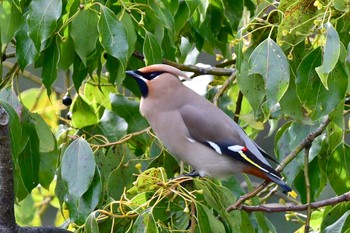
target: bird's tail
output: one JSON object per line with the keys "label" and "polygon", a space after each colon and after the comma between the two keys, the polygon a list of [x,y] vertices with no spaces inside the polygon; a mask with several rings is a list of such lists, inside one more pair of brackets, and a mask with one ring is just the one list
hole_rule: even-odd
{"label": "bird's tail", "polygon": [[266,174],[269,179],[279,185],[282,189],[284,193],[288,194],[294,198],[296,198],[297,194],[296,192],[283,181],[280,179],[279,179],[276,177],[269,174]]}

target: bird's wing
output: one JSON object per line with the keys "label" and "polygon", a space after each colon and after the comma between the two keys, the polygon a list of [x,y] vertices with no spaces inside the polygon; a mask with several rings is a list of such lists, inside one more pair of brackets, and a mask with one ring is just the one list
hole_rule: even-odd
{"label": "bird's wing", "polygon": [[[279,179],[282,176],[277,172],[267,163],[266,159],[260,159],[265,153],[261,154],[260,150],[253,141],[246,136],[242,129],[235,125],[235,123],[223,112],[210,104],[203,106],[199,106],[187,104],[181,107],[179,111],[188,130],[190,138],[195,141],[199,142],[216,151],[218,154],[223,155],[230,156],[246,164],[254,167],[267,174]],[[210,116],[218,116],[214,118]]]}

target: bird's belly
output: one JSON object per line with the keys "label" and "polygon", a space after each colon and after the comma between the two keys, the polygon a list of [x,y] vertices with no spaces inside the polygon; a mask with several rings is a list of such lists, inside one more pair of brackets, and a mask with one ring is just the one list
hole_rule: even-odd
{"label": "bird's belly", "polygon": [[190,155],[181,155],[177,157],[186,157],[184,161],[193,166],[196,171],[202,176],[208,176],[212,177],[223,178],[243,171],[244,165],[240,162],[226,155],[221,155],[216,152],[208,147],[201,144],[196,144],[194,147],[197,149],[191,150]]}
{"label": "bird's belly", "polygon": [[[236,173],[242,172],[244,165],[240,162],[226,155],[219,154],[214,150],[198,142],[190,140],[188,131],[184,124],[180,115],[176,112],[169,112],[158,115],[156,125],[153,118],[147,118],[153,130],[159,139],[170,152],[174,156],[192,166],[202,176],[207,176],[223,178]],[[172,122],[168,120],[172,118]]]}

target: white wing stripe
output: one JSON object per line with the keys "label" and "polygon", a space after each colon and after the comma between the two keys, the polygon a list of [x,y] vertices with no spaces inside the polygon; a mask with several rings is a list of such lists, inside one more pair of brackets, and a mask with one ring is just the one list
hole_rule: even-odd
{"label": "white wing stripe", "polygon": [[216,143],[209,141],[207,141],[212,148],[219,154],[221,155],[222,153],[220,148]]}
{"label": "white wing stripe", "polygon": [[228,149],[234,152],[238,152],[243,151],[241,150],[245,147],[244,146],[236,145],[232,146],[229,146]]}
{"label": "white wing stripe", "polygon": [[186,138],[189,142],[193,143],[197,142],[195,140],[189,137],[186,137]]}

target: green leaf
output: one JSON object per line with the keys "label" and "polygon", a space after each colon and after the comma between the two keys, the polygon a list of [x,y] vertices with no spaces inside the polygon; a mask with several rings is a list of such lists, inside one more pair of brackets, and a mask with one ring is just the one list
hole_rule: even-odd
{"label": "green leaf", "polygon": [[228,20],[231,24],[232,30],[235,31],[237,30],[239,24],[242,17],[244,7],[243,4],[244,1],[242,0],[236,1],[238,0],[230,0],[228,1],[222,1],[224,5],[224,13]]}
{"label": "green leaf", "polygon": [[135,31],[135,26],[134,28],[133,20],[130,15],[131,14],[126,14],[122,12],[120,12],[121,16],[120,20],[124,25],[125,30],[126,28],[128,43],[128,56],[126,57],[130,57],[133,53],[135,50],[135,44],[137,40],[137,35]]}
{"label": "green leaf", "polygon": [[17,43],[16,46],[16,54],[20,68],[24,70],[26,66],[36,61],[39,56],[39,53],[34,44],[31,38],[29,38],[28,32],[29,28],[27,23],[26,20],[28,16],[29,15],[23,15],[22,19],[22,23],[20,24],[19,29],[16,33],[15,38]]}
{"label": "green leaf", "polygon": [[50,96],[51,92],[51,87],[56,80],[57,78],[58,69],[59,51],[54,39],[54,43],[53,43],[44,51],[43,60],[43,64],[42,73],[41,78],[42,76],[42,82],[46,88],[48,96]]}
{"label": "green leaf", "polygon": [[27,197],[29,193],[24,183],[22,176],[21,170],[18,163],[15,162],[14,165],[14,190],[16,198],[16,201],[19,202],[26,198]]}
{"label": "green leaf", "polygon": [[40,156],[39,175],[39,182],[41,186],[48,190],[51,183],[56,173],[56,166],[59,154],[56,148],[55,150],[48,152],[40,152]]}
{"label": "green leaf", "polygon": [[288,89],[282,98],[280,102],[282,111],[286,114],[290,116],[294,119],[305,124],[311,124],[311,120],[307,117],[307,112],[301,102],[298,96],[297,92],[297,88],[295,83],[295,79],[294,75],[291,75],[291,78]]}
{"label": "green leaf", "polygon": [[343,101],[348,82],[346,73],[343,66],[339,60],[334,68],[328,76],[328,91],[324,86],[320,80],[315,70],[315,68],[321,64],[321,50],[317,48],[305,57],[300,64],[297,70],[296,77],[297,93],[309,116],[314,120],[316,120],[334,111],[339,104]]}
{"label": "green leaf", "polygon": [[108,178],[112,171],[118,167],[119,165],[116,161],[116,156],[119,156],[114,152],[116,151],[113,147],[105,152],[101,150],[96,151],[95,154],[96,165],[97,165],[101,174],[101,177],[104,182],[108,181]]}
{"label": "green leaf", "polygon": [[44,188],[49,189],[50,184],[54,177],[56,170],[56,165],[58,157],[58,153],[57,149],[56,140],[49,127],[39,114],[32,114],[32,115],[36,122],[35,128],[39,139],[40,160],[39,171],[39,182]]}
{"label": "green leaf", "polygon": [[101,44],[107,53],[118,59],[121,63],[124,72],[125,71],[126,63],[128,52],[129,47],[128,42],[128,37],[127,32],[124,26],[124,24],[119,21],[114,13],[108,8],[104,6],[101,6],[101,14],[100,19],[98,24],[98,28],[100,35],[100,40]]}
{"label": "green leaf", "polygon": [[128,189],[132,187],[132,183],[136,180],[136,176],[132,175],[138,173],[138,171],[135,167],[136,164],[141,162],[135,158],[137,157],[129,150],[128,145],[122,144],[114,148],[109,152],[114,154],[115,159],[114,163],[119,166],[111,172],[108,178],[107,189],[108,195],[114,199],[119,200],[124,191],[125,188]]}
{"label": "green leaf", "polygon": [[165,170],[168,177],[174,177],[174,175],[180,171],[179,164],[174,157],[167,152],[168,151],[163,151],[160,155],[153,159],[150,163],[147,168],[155,167],[155,168],[159,167],[163,167]]}
{"label": "green leaf", "polygon": [[311,27],[313,26],[313,20],[309,20],[313,18],[318,15],[317,7],[309,5],[314,3],[310,1],[298,0],[296,1],[282,1],[278,8],[284,13],[282,21],[277,28],[278,29],[277,36],[277,40],[276,38],[277,43],[286,47],[294,46],[303,41],[307,35],[309,35]]}
{"label": "green leaf", "polygon": [[13,154],[13,159],[16,160],[18,159],[18,156],[22,148],[21,143],[22,142],[18,139],[20,138],[22,134],[22,130],[20,122],[18,115],[11,105],[5,102],[1,101],[0,100],[0,104],[5,110],[9,116],[9,127],[11,143],[11,150]]}
{"label": "green leaf", "polygon": [[[316,197],[317,191],[318,191],[320,187],[321,173],[319,168],[318,159],[313,159],[309,164],[309,171],[308,175],[310,182],[310,188],[311,202],[314,202]],[[304,169],[300,169],[300,170],[294,181],[294,185],[300,195],[301,200],[302,204],[307,202],[306,195],[306,189],[305,182]]]}
{"label": "green leaf", "polygon": [[[103,135],[109,142],[113,142],[117,141],[128,133],[127,132],[128,125],[125,120],[113,112],[107,109],[106,109],[103,114],[100,120],[96,125],[85,127],[83,128],[83,132],[86,131],[93,135]],[[107,143],[104,141],[96,140],[96,143],[101,144]]]}
{"label": "green leaf", "polygon": [[110,83],[115,83],[119,86],[124,79],[126,75],[125,74],[125,67],[120,60],[116,58],[111,56],[107,56],[106,67],[106,68],[109,73],[109,78]]}
{"label": "green leaf", "polygon": [[[174,18],[169,10],[164,4],[166,4],[166,2],[159,1],[153,0],[149,0],[148,3],[148,4],[153,11],[153,12],[161,24],[164,24],[165,27],[170,30],[173,30],[174,26]],[[177,4],[177,1],[173,1],[171,2],[176,2]]]}
{"label": "green leaf", "polygon": [[32,225],[33,220],[36,214],[37,214],[37,210],[35,206],[35,203],[32,196],[30,195],[23,200],[18,203],[19,204],[14,206],[15,210],[16,223],[22,225]]}
{"label": "green leaf", "polygon": [[33,0],[29,6],[28,18],[29,34],[30,37],[33,41],[38,51],[41,51],[45,49],[45,43],[48,38],[54,33],[57,26],[57,20],[60,18],[62,10],[62,1],[58,0]]}
{"label": "green leaf", "polygon": [[323,50],[323,61],[321,66],[317,67],[316,66],[316,71],[321,80],[324,86],[328,91],[328,81],[327,83],[329,73],[334,69],[338,61],[340,53],[340,40],[339,36],[337,32],[330,22],[327,22],[324,27],[326,30],[326,43]]}
{"label": "green leaf", "polygon": [[95,161],[93,153],[88,143],[82,138],[78,138],[69,145],[63,155],[61,166],[61,170],[62,178],[65,182],[67,186],[69,194],[75,199],[79,198],[87,191],[91,184],[94,177],[95,171]]}
{"label": "green leaf", "polygon": [[[36,130],[35,125],[36,123],[29,112],[24,115],[25,119],[22,119],[22,137],[26,141],[25,145],[26,145],[22,152],[18,155],[18,161],[20,168],[22,176],[23,182],[27,190],[30,191],[38,185],[39,181],[39,168],[40,160],[39,143],[39,139]],[[23,143],[23,141],[20,142]]]}
{"label": "green leaf", "polygon": [[188,21],[189,17],[189,8],[185,2],[185,1],[182,2],[181,3],[180,1],[178,10],[176,13],[174,17],[174,22],[175,20],[176,24],[174,24],[174,34],[177,35],[179,34]]}
{"label": "green leaf", "polygon": [[240,89],[245,97],[246,97],[254,112],[255,118],[259,114],[261,106],[264,100],[265,94],[264,80],[263,79],[260,75],[252,75],[248,76],[247,73],[248,69],[245,69],[245,65],[243,65],[242,70],[237,75],[237,79],[239,86]]}
{"label": "green leaf", "polygon": [[258,74],[263,75],[265,82],[266,92],[267,104],[270,109],[276,104],[278,103],[288,88],[290,75],[289,66],[288,60],[282,50],[271,38],[267,38],[257,47],[255,49],[251,55],[248,62],[249,64],[249,75]]}
{"label": "green leaf", "polygon": [[[101,77],[93,83],[92,82],[88,82],[84,84],[84,97],[93,105],[95,109],[102,105],[105,109],[111,110],[111,105],[109,97],[110,92],[111,93],[115,93],[117,92],[116,88],[112,85],[105,85],[103,84],[108,84],[108,79],[105,77]],[[98,83],[95,82],[98,81]]]}
{"label": "green leaf", "polygon": [[79,95],[74,101],[71,108],[72,116],[72,120],[71,122],[74,127],[79,128],[83,128],[83,127],[96,124],[98,121],[97,116],[94,110],[90,105],[83,97]]}
{"label": "green leaf", "polygon": [[95,209],[99,202],[101,195],[102,187],[101,176],[97,167],[96,166],[95,174],[88,190],[84,193],[82,197],[78,197],[71,195],[67,195],[65,199],[70,215],[70,220],[77,224],[82,225],[85,221],[85,220],[94,209]]}
{"label": "green leaf", "polygon": [[350,203],[348,202],[343,202],[338,204],[337,204],[334,206],[328,206],[324,209],[323,214],[323,220],[321,224],[320,231],[321,232],[322,232],[326,229],[325,228],[332,225],[336,222],[345,214],[350,210]]}
{"label": "green leaf", "polygon": [[127,99],[127,98],[121,95],[113,94],[111,94],[110,97],[112,106],[112,110],[121,117],[125,119],[128,124],[128,133],[130,133],[142,130],[148,127],[148,124],[144,117],[143,118],[139,112],[139,103],[135,101]]}
{"label": "green leaf", "polygon": [[[304,125],[296,122],[291,123],[293,124],[288,123],[281,127],[277,134],[275,139],[276,143],[275,148],[276,152],[275,153],[277,157],[281,159],[287,156],[309,133],[316,129],[317,124],[312,126],[308,125]],[[297,156],[283,171],[288,184],[292,184],[300,169],[303,164],[303,156]]]}
{"label": "green leaf", "polygon": [[146,66],[147,65],[161,63],[162,54],[162,50],[159,44],[154,35],[149,32],[146,32],[143,47],[143,53],[145,57]]}
{"label": "green leaf", "polygon": [[95,217],[95,212],[92,212],[88,217],[86,220],[85,225],[84,227],[86,232],[89,233],[99,233],[99,229],[97,221]]}
{"label": "green leaf", "polygon": [[87,77],[88,71],[81,59],[80,60],[79,56],[75,56],[75,58],[73,64],[73,72],[72,77],[74,86],[76,90],[79,90],[80,87],[85,78]]}
{"label": "green leaf", "polygon": [[96,47],[96,42],[98,38],[98,32],[97,28],[98,22],[98,16],[96,12],[89,9],[85,10],[81,10],[78,15],[74,19],[71,24],[71,32],[70,34],[73,40],[74,44],[75,50],[84,64],[86,66],[86,61],[88,57],[92,54]]}
{"label": "green leaf", "polygon": [[239,232],[239,228],[240,216],[239,211],[233,211],[230,213],[227,212],[225,208],[228,206],[226,202],[234,203],[235,199],[234,195],[229,195],[230,192],[224,191],[217,191],[220,189],[228,189],[222,186],[218,186],[208,182],[195,179],[194,182],[196,189],[203,190],[203,194],[204,198],[208,205],[214,209],[225,221],[228,225],[232,232]]}
{"label": "green leaf", "polygon": [[336,222],[329,226],[324,229],[323,233],[342,233],[349,229],[350,229],[350,221],[349,217],[350,213],[350,209],[349,211],[345,212]]}
{"label": "green leaf", "polygon": [[150,208],[145,211],[140,215],[138,217],[135,221],[134,225],[133,226],[133,232],[140,233],[157,233],[159,232],[153,215],[151,211],[152,209]]}
{"label": "green leaf", "polygon": [[9,104],[17,113],[19,115],[22,111],[23,106],[19,101],[17,95],[12,86],[8,86],[0,90],[0,100],[5,102]]}
{"label": "green leaf", "polygon": [[344,143],[341,143],[335,148],[330,157],[327,166],[327,171],[328,179],[334,191],[339,195],[349,191],[350,187],[350,179],[349,181],[350,173],[350,146]]}
{"label": "green leaf", "polygon": [[56,146],[56,142],[55,138],[46,122],[43,119],[39,114],[35,113],[31,115],[32,116],[36,122],[35,128],[37,132],[38,136],[40,140],[40,148],[39,146],[40,152],[49,152],[55,150]]}
{"label": "green leaf", "polygon": [[74,44],[72,39],[70,35],[69,27],[66,27],[63,31],[63,37],[65,38],[64,40],[59,37],[56,37],[56,43],[59,49],[59,63],[58,65],[61,69],[66,70],[72,65],[75,58],[76,54],[74,50]]}
{"label": "green leaf", "polygon": [[200,228],[200,232],[203,233],[211,233],[213,232],[222,233],[226,232],[224,226],[213,214],[205,205],[201,204],[198,202],[196,202],[197,215],[198,227]]}
{"label": "green leaf", "polygon": [[7,1],[3,1],[0,5],[0,28],[1,42],[2,44],[6,44],[10,42],[12,40],[17,29],[20,24],[21,18],[21,13],[14,4],[13,2]]}

